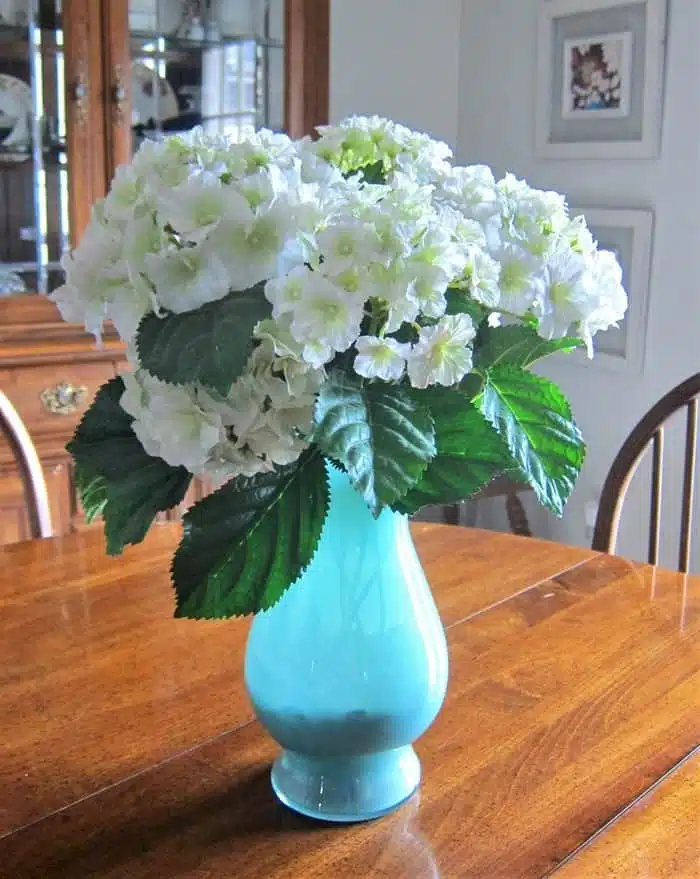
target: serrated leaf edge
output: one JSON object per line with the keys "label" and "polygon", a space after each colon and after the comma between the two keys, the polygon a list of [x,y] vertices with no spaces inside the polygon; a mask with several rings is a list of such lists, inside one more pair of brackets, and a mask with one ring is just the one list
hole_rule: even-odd
{"label": "serrated leaf edge", "polygon": [[[270,604],[260,607],[255,613],[267,611],[276,606],[289,589],[297,582],[310,567],[317,553],[326,526],[330,504],[330,485],[327,468],[325,466],[323,480],[325,488],[323,508],[323,523],[314,547],[308,562],[302,566],[296,578],[284,588],[278,598]],[[183,518],[183,538],[172,556],[169,569],[172,590],[175,595],[175,603],[177,608],[177,593],[175,585],[175,566],[177,557],[182,547],[186,531],[186,523],[187,513]],[[208,622],[215,620],[225,620],[235,618],[241,618],[251,615],[244,613],[232,613],[227,616],[215,617],[183,617],[191,621]],[[274,494],[265,510],[269,510],[281,497],[285,493],[283,489]],[[258,528],[262,517],[258,515],[256,524],[250,529],[245,532],[244,543]],[[208,576],[216,576],[229,561],[230,556],[226,555],[225,559],[217,566],[216,573],[212,571]],[[319,450],[314,450],[314,454],[307,457],[307,464],[318,455],[326,460]],[[298,469],[294,469],[285,483],[289,485]],[[230,484],[225,483],[216,491],[221,491]]]}

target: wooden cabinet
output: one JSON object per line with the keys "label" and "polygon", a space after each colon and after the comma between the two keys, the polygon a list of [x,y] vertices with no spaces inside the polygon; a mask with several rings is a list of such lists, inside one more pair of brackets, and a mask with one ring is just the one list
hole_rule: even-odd
{"label": "wooden cabinet", "polygon": [[[108,331],[101,349],[79,327],[64,324],[46,294],[61,283],[60,256],[81,237],[94,200],[104,194],[116,167],[127,160],[141,140],[201,124],[207,129],[234,134],[267,124],[300,137],[327,120],[329,0],[16,0],[0,13],[0,385],[22,415],[39,452],[48,484],[54,529],[59,534],[84,527],[65,445],[99,385],[125,367],[123,345]],[[28,538],[21,484],[8,447],[0,445],[0,544]],[[208,487],[196,483],[184,503],[203,497]]]}

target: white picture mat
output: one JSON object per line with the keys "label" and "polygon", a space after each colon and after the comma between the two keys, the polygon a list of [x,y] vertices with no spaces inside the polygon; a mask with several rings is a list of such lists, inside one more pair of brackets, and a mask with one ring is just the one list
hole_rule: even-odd
{"label": "white picture mat", "polygon": [[[666,0],[550,0],[541,4],[538,31],[536,113],[536,151],[539,156],[550,158],[587,159],[610,158],[652,158],[659,154],[666,22]],[[645,37],[643,49],[643,92],[641,96],[640,137],[633,140],[614,140],[556,141],[552,139],[553,112],[563,113],[561,103],[553,111],[552,96],[554,85],[554,32],[557,21],[586,13],[599,13],[618,8],[623,15],[626,7],[635,9],[641,6],[645,10]],[[599,27],[592,27],[591,36],[601,33]],[[578,39],[583,42],[590,38],[582,34]]]}

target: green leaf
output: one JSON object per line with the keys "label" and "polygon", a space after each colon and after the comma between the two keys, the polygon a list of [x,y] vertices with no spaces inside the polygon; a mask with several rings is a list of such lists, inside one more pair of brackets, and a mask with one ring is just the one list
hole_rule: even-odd
{"label": "green leaf", "polygon": [[558,516],[562,516],[565,503],[572,491],[584,459],[585,447],[580,431],[574,421],[566,398],[552,382],[511,365],[499,364],[487,370],[487,380],[479,400],[480,411],[498,431],[505,441],[511,454],[540,501]]}
{"label": "green leaf", "polygon": [[378,516],[383,507],[392,505],[415,485],[435,453],[434,430],[431,418],[427,410],[415,402],[409,388],[377,382],[366,383],[357,377],[336,370],[320,390],[314,410],[315,428],[313,438],[324,454],[340,463],[374,515]]}
{"label": "green leaf", "polygon": [[414,488],[394,505],[394,509],[411,515],[424,505],[453,503],[472,496],[499,474],[518,470],[504,442],[466,394],[458,389],[436,387],[415,393],[429,400],[431,413],[435,426],[437,453]]}
{"label": "green leaf", "polygon": [[471,298],[466,290],[455,287],[449,287],[446,292],[446,302],[447,300],[446,314],[450,315],[463,314],[468,314],[472,319],[477,327],[485,318],[490,311],[482,305]]}
{"label": "green leaf", "polygon": [[172,574],[177,597],[176,617],[217,618],[254,613],[272,607],[308,566],[316,550],[328,510],[329,491],[324,459],[314,450],[304,453],[294,465],[250,478],[238,477],[192,507],[184,517],[184,537],[173,559]]}
{"label": "green leaf", "polygon": [[252,350],[253,344],[252,333],[258,322],[271,316],[272,307],[264,296],[264,286],[260,284],[246,291],[235,291],[220,300],[206,304],[194,311],[160,317],[152,313],[143,318],[137,332],[137,345],[140,361],[146,369],[161,380],[174,384],[198,382],[226,394],[234,381],[241,373]]}
{"label": "green leaf", "polygon": [[83,468],[76,465],[74,469],[74,477],[86,523],[90,524],[102,515],[107,502],[107,485],[104,479],[98,475],[93,475],[83,470]]}
{"label": "green leaf", "polygon": [[360,172],[363,176],[364,182],[370,184],[386,184],[386,177],[383,160],[379,160],[373,163],[368,164],[361,168]]}
{"label": "green leaf", "polygon": [[183,467],[174,468],[161,459],[147,454],[132,429],[133,418],[123,410],[119,402],[124,390],[124,380],[118,376],[102,386],[77,428],[74,437],[67,447],[75,462],[76,482],[80,499],[89,521],[100,515],[104,517],[107,552],[112,555],[120,554],[127,544],[141,542],[158,512],[167,510],[181,502],[191,481],[191,474]]}
{"label": "green leaf", "polygon": [[475,362],[477,367],[481,368],[504,364],[525,368],[538,360],[558,352],[569,352],[585,344],[579,339],[569,337],[547,340],[539,336],[534,328],[526,325],[514,325],[498,327],[484,327],[480,332],[475,352]]}

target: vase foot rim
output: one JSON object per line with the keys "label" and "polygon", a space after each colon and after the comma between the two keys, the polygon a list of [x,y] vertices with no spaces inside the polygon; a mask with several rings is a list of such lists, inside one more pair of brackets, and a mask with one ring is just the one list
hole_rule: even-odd
{"label": "vase foot rim", "polygon": [[271,774],[271,782],[275,795],[285,806],[309,818],[336,823],[354,823],[373,820],[388,814],[401,806],[414,795],[419,786],[421,774],[420,761],[411,745],[362,757],[315,758],[284,750],[275,761]]}

